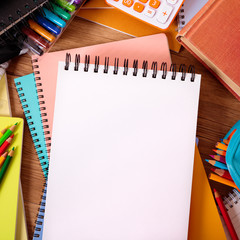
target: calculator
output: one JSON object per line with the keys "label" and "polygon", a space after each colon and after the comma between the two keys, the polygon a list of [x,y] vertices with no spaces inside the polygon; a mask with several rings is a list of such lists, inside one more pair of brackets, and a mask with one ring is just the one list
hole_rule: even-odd
{"label": "calculator", "polygon": [[185,0],[129,0],[106,0],[106,3],[127,13],[141,20],[157,27],[161,29],[167,29],[170,25],[176,16],[180,9],[184,1]]}

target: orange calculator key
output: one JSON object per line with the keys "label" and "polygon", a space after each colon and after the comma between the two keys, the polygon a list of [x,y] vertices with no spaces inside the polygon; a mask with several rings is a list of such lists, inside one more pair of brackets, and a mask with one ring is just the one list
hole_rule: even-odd
{"label": "orange calculator key", "polygon": [[143,11],[145,6],[142,4],[138,2],[136,2],[133,7],[134,10],[140,13]]}
{"label": "orange calculator key", "polygon": [[138,0],[143,3],[147,3],[148,0]]}
{"label": "orange calculator key", "polygon": [[123,0],[122,4],[125,6],[130,7],[133,5],[133,0]]}
{"label": "orange calculator key", "polygon": [[150,0],[149,5],[150,6],[156,9],[159,7],[160,3],[160,1],[156,0]]}

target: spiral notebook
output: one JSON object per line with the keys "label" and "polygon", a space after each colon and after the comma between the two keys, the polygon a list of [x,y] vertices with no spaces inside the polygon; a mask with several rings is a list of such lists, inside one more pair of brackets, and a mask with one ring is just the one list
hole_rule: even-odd
{"label": "spiral notebook", "polygon": [[[160,64],[163,70],[159,71],[159,63],[124,59],[124,67],[119,67],[116,58],[114,66],[109,66],[107,57],[104,65],[98,65],[98,58],[95,59],[95,64],[89,64],[88,56],[79,65],[79,55],[70,63],[70,53],[65,62],[59,62],[50,162],[43,239],[120,239],[160,239],[172,238],[187,239],[190,204],[198,106],[201,76],[195,73],[192,67],[189,74],[183,65],[177,73],[175,66],[171,66],[172,71],[168,72],[165,64]],[[171,196],[174,188],[176,198],[168,198],[167,203],[170,207],[166,208],[166,201],[164,196]],[[175,145],[175,139],[181,139],[179,143]],[[147,65],[152,66],[152,70],[147,69]]]}

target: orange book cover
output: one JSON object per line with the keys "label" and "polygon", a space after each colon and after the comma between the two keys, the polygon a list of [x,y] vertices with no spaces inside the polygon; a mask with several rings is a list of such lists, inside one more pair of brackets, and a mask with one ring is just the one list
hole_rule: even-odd
{"label": "orange book cover", "polygon": [[240,62],[240,24],[239,26],[240,18],[240,0],[209,0],[208,2],[195,16],[180,32],[177,37],[181,44],[185,47],[203,63],[210,71],[214,73],[229,90],[240,100],[240,70],[239,66]]}

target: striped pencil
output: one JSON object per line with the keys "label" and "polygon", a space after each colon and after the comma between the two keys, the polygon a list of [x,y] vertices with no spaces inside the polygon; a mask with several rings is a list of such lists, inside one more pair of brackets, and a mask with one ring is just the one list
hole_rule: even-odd
{"label": "striped pencil", "polygon": [[227,165],[223,163],[213,160],[204,159],[206,160],[204,161],[206,161],[212,165],[216,167],[221,169],[228,170]]}
{"label": "striped pencil", "polygon": [[213,151],[222,156],[226,156],[226,151],[214,149],[212,149]]}
{"label": "striped pencil", "polygon": [[233,181],[233,180],[229,172],[229,171],[223,169],[211,168],[212,171],[218,175],[226,179]]}
{"label": "striped pencil", "polygon": [[221,177],[215,174],[211,173],[209,175],[209,179],[215,181],[229,186],[235,188],[239,191],[240,191],[236,184],[234,182],[227,179]]}
{"label": "striped pencil", "polygon": [[216,155],[210,155],[210,157],[217,161],[224,163],[226,163],[225,157],[224,156]]}
{"label": "striped pencil", "polygon": [[218,142],[217,143],[215,146],[217,148],[221,150],[226,151],[228,146],[222,143]]}
{"label": "striped pencil", "polygon": [[15,135],[11,135],[2,145],[0,148],[0,155],[1,155],[6,151],[10,144],[14,136]]}
{"label": "striped pencil", "polygon": [[0,157],[0,168],[2,166],[6,158],[8,153],[6,152],[1,156]]}

